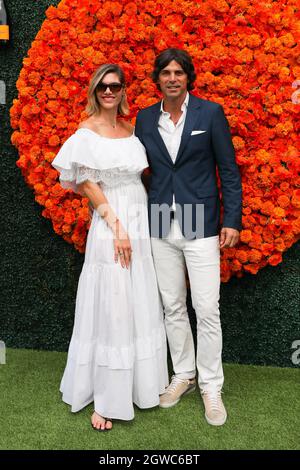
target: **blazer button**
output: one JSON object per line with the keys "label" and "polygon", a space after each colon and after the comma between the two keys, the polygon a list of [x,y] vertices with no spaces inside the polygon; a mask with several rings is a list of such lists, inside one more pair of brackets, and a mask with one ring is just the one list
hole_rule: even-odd
{"label": "blazer button", "polygon": [[176,172],[176,167],[173,167],[173,172]]}

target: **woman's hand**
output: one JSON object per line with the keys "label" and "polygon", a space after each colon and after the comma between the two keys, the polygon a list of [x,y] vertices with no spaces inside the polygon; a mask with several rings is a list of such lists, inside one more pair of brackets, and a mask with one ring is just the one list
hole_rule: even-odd
{"label": "woman's hand", "polygon": [[131,252],[132,254],[131,244],[128,236],[126,232],[121,228],[120,228],[117,233],[117,234],[114,239],[114,257],[116,264],[119,261],[122,267],[126,267],[128,270],[131,260]]}
{"label": "woman's hand", "polygon": [[113,233],[114,239],[114,258],[116,263],[119,261],[122,267],[126,267],[128,270],[131,260],[131,252],[132,254],[131,244],[128,235],[121,224],[121,223],[114,211],[111,207],[101,188],[98,184],[87,180],[80,185],[79,186],[81,190],[89,200],[99,215],[106,223]]}

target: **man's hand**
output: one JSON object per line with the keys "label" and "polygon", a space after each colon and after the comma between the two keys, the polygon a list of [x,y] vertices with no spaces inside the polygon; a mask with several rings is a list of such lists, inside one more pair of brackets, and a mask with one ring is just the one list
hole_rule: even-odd
{"label": "man's hand", "polygon": [[238,243],[239,239],[239,231],[235,229],[223,227],[221,230],[220,237],[220,249],[229,247],[233,247]]}

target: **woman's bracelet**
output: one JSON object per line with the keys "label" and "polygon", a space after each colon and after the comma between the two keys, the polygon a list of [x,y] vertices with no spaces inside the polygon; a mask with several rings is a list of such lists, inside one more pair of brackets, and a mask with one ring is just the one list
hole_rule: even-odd
{"label": "woman's bracelet", "polygon": [[119,238],[121,229],[121,234],[123,233],[122,231],[122,227],[120,227],[120,221],[119,219],[112,210],[107,204],[100,204],[96,209],[96,210],[101,217],[105,221],[107,225],[112,231],[117,238]]}

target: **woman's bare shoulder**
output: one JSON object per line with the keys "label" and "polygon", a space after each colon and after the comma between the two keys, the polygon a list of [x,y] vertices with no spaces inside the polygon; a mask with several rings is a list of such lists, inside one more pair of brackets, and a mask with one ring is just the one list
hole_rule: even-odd
{"label": "woman's bare shoulder", "polygon": [[93,127],[93,123],[94,121],[92,117],[91,117],[83,121],[81,121],[78,125],[78,129],[88,127],[88,128],[92,128]]}

